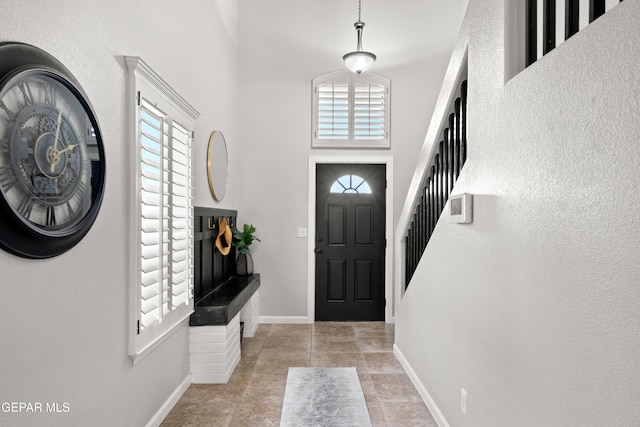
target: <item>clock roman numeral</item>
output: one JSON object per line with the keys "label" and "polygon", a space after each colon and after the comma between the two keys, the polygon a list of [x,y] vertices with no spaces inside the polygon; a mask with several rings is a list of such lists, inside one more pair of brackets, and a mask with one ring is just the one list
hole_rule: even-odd
{"label": "clock roman numeral", "polygon": [[0,152],[9,152],[10,147],[9,140],[7,139],[0,139]]}
{"label": "clock roman numeral", "polygon": [[33,104],[33,97],[29,86],[27,82],[23,81],[22,81],[17,84],[17,86],[22,93],[23,97],[27,106]]}
{"label": "clock roman numeral", "polygon": [[54,106],[56,103],[56,92],[54,88],[50,85],[46,83],[43,83],[44,101],[44,103]]}
{"label": "clock roman numeral", "polygon": [[86,197],[87,193],[87,188],[88,188],[85,182],[84,181],[80,181],[77,188],[76,193],[80,198],[80,199],[84,199]]}
{"label": "clock roman numeral", "polygon": [[82,201],[91,195],[88,191],[89,187],[87,187],[87,183],[81,180],[78,184],[78,189],[76,190],[76,194],[80,199]]}
{"label": "clock roman numeral", "polygon": [[66,204],[68,212],[68,214],[69,218],[73,218],[75,214],[75,212],[69,201]]}
{"label": "clock roman numeral", "polygon": [[47,207],[46,220],[46,224],[47,226],[51,226],[56,225],[56,223],[55,210],[53,206],[49,206]]}
{"label": "clock roman numeral", "polygon": [[67,204],[67,208],[71,218],[78,214],[79,211],[82,212],[83,206],[86,200],[91,195],[87,191],[88,188],[85,182],[80,181],[72,197]]}
{"label": "clock roman numeral", "polygon": [[17,182],[17,180],[12,167],[9,163],[9,165],[5,165],[0,167],[0,183],[1,184],[6,194]]}
{"label": "clock roman numeral", "polygon": [[16,114],[7,107],[3,101],[0,101],[0,109],[4,110],[5,112],[8,116],[11,121],[14,121],[16,116]]}
{"label": "clock roman numeral", "polygon": [[33,207],[34,201],[30,196],[26,195],[25,196],[20,203],[17,210],[23,217],[28,219],[30,217]]}

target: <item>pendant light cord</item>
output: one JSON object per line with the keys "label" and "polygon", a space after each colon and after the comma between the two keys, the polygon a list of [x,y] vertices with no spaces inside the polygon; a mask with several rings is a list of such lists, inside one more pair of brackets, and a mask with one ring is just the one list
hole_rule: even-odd
{"label": "pendant light cord", "polygon": [[359,0],[359,4],[358,17],[358,21],[361,21],[361,0]]}

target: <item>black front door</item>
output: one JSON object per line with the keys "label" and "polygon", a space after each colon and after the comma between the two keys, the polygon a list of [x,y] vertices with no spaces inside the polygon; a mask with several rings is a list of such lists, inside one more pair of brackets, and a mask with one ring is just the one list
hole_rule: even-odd
{"label": "black front door", "polygon": [[316,186],[315,287],[315,321],[369,321],[384,320],[385,256],[385,216],[386,164],[316,164]]}

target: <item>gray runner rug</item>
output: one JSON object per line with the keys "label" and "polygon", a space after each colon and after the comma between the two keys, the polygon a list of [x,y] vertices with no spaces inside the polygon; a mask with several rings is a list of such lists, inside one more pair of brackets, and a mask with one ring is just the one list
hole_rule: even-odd
{"label": "gray runner rug", "polygon": [[356,367],[340,368],[294,368],[289,367],[280,426],[285,427],[308,427],[312,426],[333,427],[357,427],[372,426],[367,406],[357,372]]}

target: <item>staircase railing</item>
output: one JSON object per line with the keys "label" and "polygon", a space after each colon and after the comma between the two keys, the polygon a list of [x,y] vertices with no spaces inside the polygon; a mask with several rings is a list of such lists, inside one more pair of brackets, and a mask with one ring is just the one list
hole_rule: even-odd
{"label": "staircase railing", "polygon": [[462,169],[467,157],[467,140],[466,136],[467,118],[467,79],[460,84],[460,95],[454,101],[450,107],[450,113],[443,134],[443,138],[439,143],[437,152],[433,157],[427,170],[426,177],[422,182],[420,193],[405,239],[405,287],[408,285],[431,236]]}
{"label": "staircase railing", "polygon": [[[459,89],[459,96],[436,116],[441,119],[440,127],[434,130],[436,136],[431,136],[432,123],[428,132],[426,144],[435,144],[427,147],[432,153],[420,158],[429,160],[420,163],[409,190],[408,207],[404,209],[399,221],[398,236],[402,236],[399,241],[404,247],[399,253],[398,266],[404,265],[404,277],[399,271],[398,282],[408,286],[431,237],[455,183],[467,158],[467,101],[466,54],[464,58],[452,58],[451,66],[458,70],[458,83],[444,83],[441,96],[454,93]],[[524,56],[527,67],[616,6],[624,0],[525,0],[523,14],[519,19],[523,19],[525,36]],[[444,129],[441,141],[437,144],[439,129]]]}
{"label": "staircase railing", "polygon": [[536,61],[615,6],[624,0],[526,0],[526,34],[525,38],[526,48],[526,63],[527,67]]}

